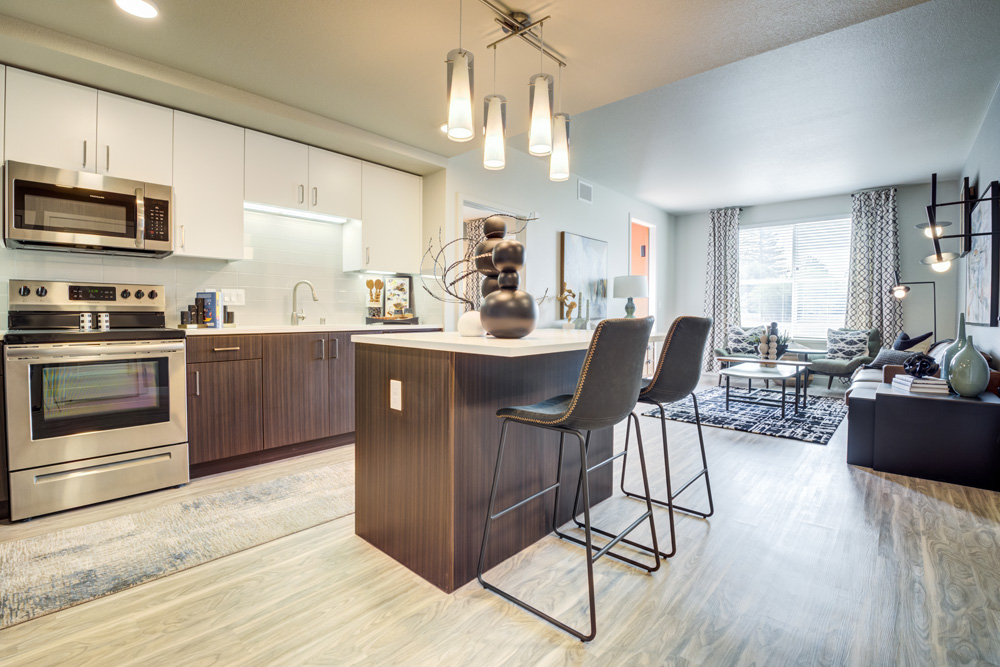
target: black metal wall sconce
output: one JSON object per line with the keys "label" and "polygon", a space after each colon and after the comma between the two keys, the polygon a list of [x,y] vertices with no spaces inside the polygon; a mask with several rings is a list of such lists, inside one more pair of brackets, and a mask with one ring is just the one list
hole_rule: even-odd
{"label": "black metal wall sconce", "polygon": [[[953,261],[966,256],[972,250],[972,238],[980,236],[997,236],[1000,232],[994,225],[1000,218],[1000,182],[992,181],[986,191],[992,193],[992,196],[976,197],[976,187],[970,186],[969,178],[965,177],[962,189],[962,198],[958,201],[937,203],[937,173],[932,175],[931,204],[926,207],[928,221],[915,226],[923,231],[931,239],[934,252],[920,262],[939,272],[947,271]],[[993,202],[991,217],[992,222],[991,231],[973,233],[972,228],[972,211],[976,204],[988,201]],[[960,233],[947,235],[941,233],[945,227],[951,226],[951,221],[937,221],[937,208],[958,205],[961,224]],[[959,252],[942,252],[940,240],[960,239]]]}

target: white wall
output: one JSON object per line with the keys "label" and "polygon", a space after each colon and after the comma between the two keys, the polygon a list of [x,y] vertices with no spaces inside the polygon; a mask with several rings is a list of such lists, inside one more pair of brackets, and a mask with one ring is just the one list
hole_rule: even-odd
{"label": "white wall", "polygon": [[[246,305],[235,307],[237,325],[280,325],[289,323],[292,302],[291,287],[300,279],[310,280],[316,287],[320,301],[313,303],[307,286],[299,287],[299,301],[307,318],[304,322],[317,324],[322,317],[329,324],[362,324],[365,312],[365,281],[370,275],[342,272],[341,225],[293,219],[248,212],[245,219],[245,244],[253,250],[253,259],[234,262],[173,256],[164,259],[130,258],[0,248],[0,277],[34,280],[116,282],[136,282],[164,285],[168,325],[173,326],[179,321],[179,310],[194,302],[196,292],[204,288],[243,288],[246,293]],[[415,309],[423,322],[440,323],[440,308],[419,292],[419,286],[415,278]],[[7,311],[7,293],[5,284],[0,291],[0,312]]]}
{"label": "white wall", "polygon": [[[658,262],[658,288],[656,305],[657,329],[664,328],[671,290],[668,279],[671,274],[669,246],[672,222],[671,216],[661,210],[594,184],[594,204],[587,204],[576,200],[577,176],[572,176],[567,182],[555,183],[548,180],[548,161],[508,147],[506,168],[497,172],[483,169],[481,151],[473,150],[449,160],[444,191],[444,206],[439,210],[440,219],[429,217],[424,220],[425,237],[436,236],[439,227],[444,229],[449,240],[461,234],[460,200],[483,201],[525,212],[535,211],[539,218],[528,226],[526,249],[526,281],[521,287],[537,297],[548,288],[550,297],[540,307],[539,327],[554,327],[558,309],[553,297],[557,294],[559,231],[568,231],[608,242],[608,279],[628,273],[630,216],[655,226]],[[614,299],[609,297],[609,316],[624,315],[625,299]],[[434,176],[424,178],[436,190]],[[427,204],[424,213],[436,210],[434,204]],[[453,320],[458,309],[450,309],[449,318]],[[425,186],[425,202],[430,191]]]}
{"label": "white wall", "polygon": [[[1000,180],[1000,89],[997,90],[989,107],[962,172],[963,177],[969,177],[971,183],[978,185],[980,191],[993,180]],[[994,366],[1000,369],[1000,327],[968,327],[967,334],[973,335],[976,346],[982,348],[994,357]],[[952,270],[959,278],[956,287],[957,301],[964,310],[965,296],[965,260],[961,260]],[[956,189],[945,191],[951,194],[958,191]]]}
{"label": "white wall", "polygon": [[[930,243],[914,225],[926,221],[925,208],[930,200],[930,185],[912,185],[897,187],[897,216],[898,220],[901,275],[902,281],[933,281],[937,282],[938,338],[954,337],[957,317],[956,302],[952,296],[957,288],[956,271],[938,275],[918,261],[931,253]],[[675,299],[670,317],[686,314],[701,315],[703,311],[709,220],[708,211],[677,216],[675,221],[674,270]],[[804,220],[839,216],[850,217],[852,206],[851,194],[747,207],[741,212],[741,224]],[[932,329],[933,313],[930,286],[914,286],[903,303],[904,329],[911,334],[923,333]],[[951,193],[957,189],[957,182],[939,183],[939,192]]]}

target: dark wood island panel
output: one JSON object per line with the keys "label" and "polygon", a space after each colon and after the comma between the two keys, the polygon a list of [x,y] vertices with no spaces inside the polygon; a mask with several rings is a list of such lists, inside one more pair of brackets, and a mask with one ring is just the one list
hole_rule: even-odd
{"label": "dark wood island panel", "polygon": [[[585,354],[582,350],[511,358],[366,344],[356,344],[356,429],[357,535],[448,593],[475,578],[485,517],[499,442],[501,420],[494,415],[499,407],[532,403],[574,390]],[[554,483],[558,457],[558,433],[511,424],[497,503],[503,508]],[[552,531],[552,493],[507,514],[493,527],[487,568],[513,555]],[[569,521],[579,469],[578,443],[568,438],[563,468],[564,490],[558,521]],[[591,479],[594,503],[610,497],[613,485],[610,465],[593,472]],[[606,458],[612,450],[612,429],[594,432],[591,443],[592,456]],[[402,411],[390,409],[389,380],[402,381]]]}

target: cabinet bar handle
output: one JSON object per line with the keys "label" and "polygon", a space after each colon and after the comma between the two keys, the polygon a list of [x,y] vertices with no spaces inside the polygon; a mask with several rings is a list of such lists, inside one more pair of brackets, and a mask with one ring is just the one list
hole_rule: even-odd
{"label": "cabinet bar handle", "polygon": [[370,262],[370,247],[366,247],[365,252],[366,256],[365,265],[367,266]]}
{"label": "cabinet bar handle", "polygon": [[110,145],[106,145],[106,171],[109,172],[110,170]]}
{"label": "cabinet bar handle", "polygon": [[299,187],[299,197],[298,201],[299,203],[303,203],[305,199],[305,186],[300,184],[298,187]]}
{"label": "cabinet bar handle", "polygon": [[87,140],[83,140],[83,167],[87,167]]}
{"label": "cabinet bar handle", "polygon": [[234,351],[238,351],[241,349],[238,345],[234,347],[226,347],[218,348],[220,347],[213,348],[214,353],[215,352]]}
{"label": "cabinet bar handle", "polygon": [[335,359],[339,358],[339,338],[333,338],[334,345],[334,349],[331,358]]}
{"label": "cabinet bar handle", "polygon": [[195,380],[196,388],[195,397],[200,396],[200,371],[195,371]]}
{"label": "cabinet bar handle", "polygon": [[313,191],[312,201],[312,205],[315,206],[317,205],[318,197],[318,189],[319,188],[315,187],[311,190]]}
{"label": "cabinet bar handle", "polygon": [[320,339],[321,347],[321,358],[322,360],[326,360],[326,347],[325,343],[326,343],[325,337],[324,339]]}
{"label": "cabinet bar handle", "polygon": [[186,242],[185,225],[181,225],[180,227],[181,235],[181,247],[185,249],[186,249]]}

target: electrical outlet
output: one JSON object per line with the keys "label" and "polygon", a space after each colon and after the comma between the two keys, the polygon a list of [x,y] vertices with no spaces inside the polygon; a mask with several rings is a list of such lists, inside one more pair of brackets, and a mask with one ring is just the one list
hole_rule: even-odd
{"label": "electrical outlet", "polygon": [[394,410],[400,411],[402,410],[401,401],[401,381],[397,380],[390,380],[390,408]]}
{"label": "electrical outlet", "polygon": [[223,301],[225,305],[232,306],[238,306],[245,305],[245,290],[241,289],[223,289]]}

